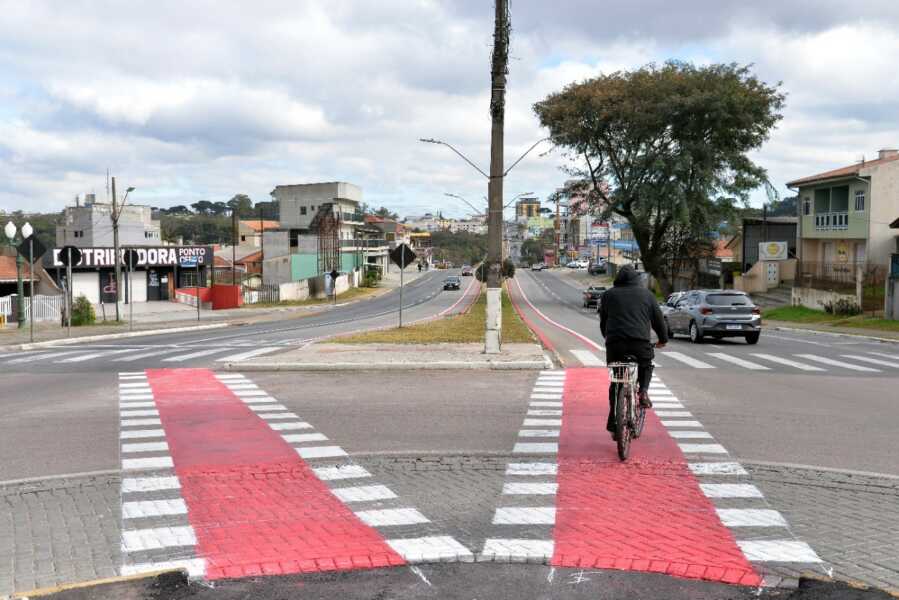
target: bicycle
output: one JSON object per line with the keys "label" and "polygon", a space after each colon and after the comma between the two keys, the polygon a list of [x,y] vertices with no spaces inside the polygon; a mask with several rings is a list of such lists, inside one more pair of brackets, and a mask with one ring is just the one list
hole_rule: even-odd
{"label": "bicycle", "polygon": [[610,385],[618,386],[615,392],[615,416],[616,438],[618,454],[621,461],[627,460],[629,454],[630,440],[639,438],[642,433],[645,421],[645,408],[641,406],[637,398],[638,384],[638,366],[635,357],[627,356],[625,362],[615,362],[607,364],[610,374]]}

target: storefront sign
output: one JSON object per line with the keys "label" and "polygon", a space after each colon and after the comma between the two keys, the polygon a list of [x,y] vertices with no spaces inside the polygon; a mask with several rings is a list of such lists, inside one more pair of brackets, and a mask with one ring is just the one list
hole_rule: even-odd
{"label": "storefront sign", "polygon": [[788,247],[787,242],[759,242],[759,260],[786,260],[788,257]]}
{"label": "storefront sign", "polygon": [[[138,260],[133,267],[163,266],[206,265],[212,261],[212,252],[211,247],[179,246],[169,247],[134,247]],[[115,266],[115,254],[113,248],[81,248],[81,260],[72,267],[82,269]],[[58,267],[64,266],[60,258],[61,249],[54,249],[52,256],[53,261],[51,266]],[[125,264],[124,259],[125,248],[120,248],[120,264]]]}

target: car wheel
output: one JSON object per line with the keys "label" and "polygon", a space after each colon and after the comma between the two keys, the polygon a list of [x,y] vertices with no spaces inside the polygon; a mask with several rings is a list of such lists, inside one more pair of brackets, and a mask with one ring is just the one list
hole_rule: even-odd
{"label": "car wheel", "polygon": [[669,339],[673,339],[674,337],[674,333],[667,319],[665,319],[665,323],[668,337]]}
{"label": "car wheel", "polygon": [[702,343],[703,339],[703,335],[701,331],[695,321],[691,321],[689,331],[690,341],[697,344]]}
{"label": "car wheel", "polygon": [[745,337],[747,344],[753,345],[757,344],[760,338],[760,332],[756,332],[752,333],[748,333]]}

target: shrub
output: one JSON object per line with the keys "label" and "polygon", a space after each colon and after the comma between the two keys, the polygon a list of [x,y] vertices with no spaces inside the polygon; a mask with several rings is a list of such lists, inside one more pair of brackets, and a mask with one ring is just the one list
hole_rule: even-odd
{"label": "shrub", "polygon": [[846,298],[840,298],[836,300],[821,303],[826,313],[835,315],[836,316],[854,316],[862,313],[861,307],[853,300]]}
{"label": "shrub", "polygon": [[79,295],[73,304],[71,322],[73,326],[91,325],[96,322],[96,315],[92,305],[84,295]]}

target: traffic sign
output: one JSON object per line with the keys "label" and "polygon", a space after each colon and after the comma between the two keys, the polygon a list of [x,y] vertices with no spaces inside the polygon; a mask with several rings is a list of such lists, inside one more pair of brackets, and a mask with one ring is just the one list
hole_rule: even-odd
{"label": "traffic sign", "polygon": [[68,245],[60,249],[58,255],[58,261],[64,266],[69,266],[69,258],[71,255],[71,267],[76,265],[82,260],[82,254],[80,249],[74,246]]}
{"label": "traffic sign", "polygon": [[406,244],[401,244],[390,252],[390,257],[393,263],[402,268],[408,266],[415,260],[417,256],[413,250]]}
{"label": "traffic sign", "polygon": [[124,250],[123,257],[123,262],[125,266],[132,268],[139,263],[139,256],[138,251],[132,248]]}
{"label": "traffic sign", "polygon": [[41,258],[46,251],[46,247],[41,243],[39,239],[32,235],[32,236],[23,240],[17,247],[18,252],[26,259],[30,258],[32,262],[35,262]]}

